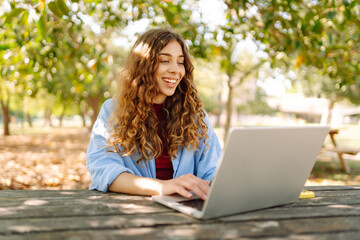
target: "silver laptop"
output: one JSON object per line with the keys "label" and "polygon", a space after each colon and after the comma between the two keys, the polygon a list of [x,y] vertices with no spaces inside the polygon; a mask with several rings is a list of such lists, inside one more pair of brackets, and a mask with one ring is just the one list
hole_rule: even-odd
{"label": "silver laptop", "polygon": [[225,147],[221,158],[206,201],[203,201],[196,196],[190,199],[184,198],[179,195],[161,196],[152,196],[154,201],[199,219],[207,219],[240,213],[296,202],[313,167],[326,137],[329,131],[329,127],[323,126],[304,126],[300,127],[262,127],[234,128],[229,132]]}

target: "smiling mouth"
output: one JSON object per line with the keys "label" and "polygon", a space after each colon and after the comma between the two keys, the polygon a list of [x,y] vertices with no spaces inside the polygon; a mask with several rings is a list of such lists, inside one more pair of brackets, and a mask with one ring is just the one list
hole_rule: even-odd
{"label": "smiling mouth", "polygon": [[173,84],[177,82],[177,80],[176,79],[162,78],[165,82]]}

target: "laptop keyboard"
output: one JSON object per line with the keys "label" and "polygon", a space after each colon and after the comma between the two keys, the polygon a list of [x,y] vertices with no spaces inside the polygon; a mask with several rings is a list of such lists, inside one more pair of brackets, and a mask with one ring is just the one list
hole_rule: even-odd
{"label": "laptop keyboard", "polygon": [[194,208],[200,211],[202,210],[204,202],[202,199],[192,199],[190,200],[185,200],[177,202],[179,203],[186,206]]}

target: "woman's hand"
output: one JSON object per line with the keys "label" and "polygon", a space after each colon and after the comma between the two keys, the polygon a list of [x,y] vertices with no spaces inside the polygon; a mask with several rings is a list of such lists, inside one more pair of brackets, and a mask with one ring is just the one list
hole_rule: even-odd
{"label": "woman's hand", "polygon": [[192,196],[193,195],[189,192],[191,191],[200,197],[201,199],[206,200],[210,187],[209,186],[209,181],[205,180],[202,179],[197,177],[192,174],[186,174],[174,179],[167,180],[163,180],[162,183],[161,195],[170,195],[176,193],[177,193],[187,198],[191,198]]}
{"label": "woman's hand", "polygon": [[205,200],[210,189],[209,185],[209,181],[201,179],[197,177],[192,174],[186,174],[174,179],[166,180],[162,180],[143,177],[136,176],[130,173],[124,172],[119,175],[109,187],[108,189],[109,191],[125,193],[139,195],[146,195],[150,196],[155,195],[169,195],[177,193],[178,194],[188,198],[192,197],[191,191],[197,195],[202,199]]}

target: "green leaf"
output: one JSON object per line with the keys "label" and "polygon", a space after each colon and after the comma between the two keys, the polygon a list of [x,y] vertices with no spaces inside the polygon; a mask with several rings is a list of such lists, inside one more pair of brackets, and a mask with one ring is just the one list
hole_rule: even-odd
{"label": "green leaf", "polygon": [[342,1],[343,3],[346,7],[350,5],[349,1],[348,0],[344,0]]}
{"label": "green leaf", "polygon": [[10,23],[13,17],[19,16],[18,15],[22,12],[26,10],[22,8],[16,8],[14,9],[10,12],[6,18],[5,23]]}
{"label": "green leaf", "polygon": [[344,14],[347,19],[351,19],[352,15],[352,14],[350,10],[351,9],[346,8]]}
{"label": "green leaf", "polygon": [[42,37],[45,38],[46,34],[45,16],[43,15],[42,14],[37,23],[37,24],[39,31]]}
{"label": "green leaf", "polygon": [[56,16],[60,18],[64,15],[63,14],[61,10],[59,8],[57,2],[50,2],[48,5],[49,8],[52,13]]}
{"label": "green leaf", "polygon": [[351,2],[350,7],[350,9],[354,8],[356,5],[357,4],[356,1],[352,1],[354,2]]}
{"label": "green leaf", "polygon": [[28,20],[29,12],[27,11],[25,11],[22,16],[21,21],[21,22],[23,25],[27,25],[28,24]]}
{"label": "green leaf", "polygon": [[309,23],[311,19],[312,20],[314,17],[314,13],[310,11],[309,10],[306,14],[304,19],[307,24],[308,21]]}
{"label": "green leaf", "polygon": [[330,11],[326,13],[327,20],[328,19],[332,19],[336,16],[337,12],[335,11]]}
{"label": "green leaf", "polygon": [[0,50],[6,50],[10,49],[10,46],[8,45],[4,45],[0,44]]}
{"label": "green leaf", "polygon": [[321,33],[323,30],[323,25],[320,20],[317,20],[317,22],[316,20],[313,28],[313,32],[317,33]]}
{"label": "green leaf", "polygon": [[69,16],[69,9],[65,3],[64,0],[57,0],[57,4],[59,8],[64,15]]}
{"label": "green leaf", "polygon": [[168,23],[172,26],[174,26],[174,14],[165,7],[162,8],[166,19]]}

